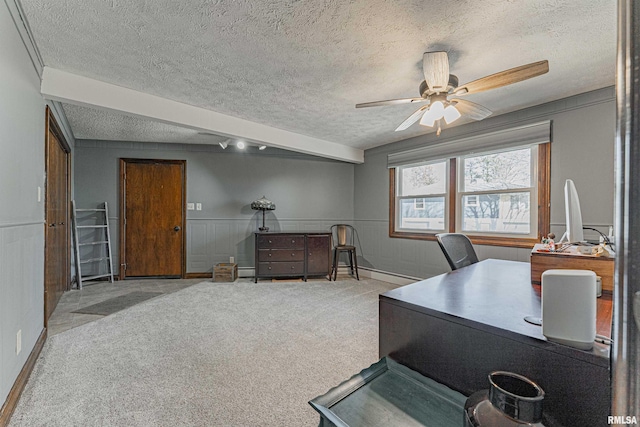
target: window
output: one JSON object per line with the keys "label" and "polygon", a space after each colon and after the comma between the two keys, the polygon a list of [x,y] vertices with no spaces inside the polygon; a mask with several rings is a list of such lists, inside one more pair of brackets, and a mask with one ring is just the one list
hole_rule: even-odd
{"label": "window", "polygon": [[458,192],[464,207],[455,215],[458,222],[456,229],[467,234],[476,233],[531,237],[535,238],[537,216],[536,211],[530,209],[530,205],[536,205],[537,198],[534,175],[537,168],[537,146],[482,155],[472,155],[458,158],[459,169]]}
{"label": "window", "polygon": [[390,236],[431,240],[435,238],[435,234],[443,232],[461,232],[469,235],[474,243],[528,247],[539,240],[539,236],[548,234],[549,224],[549,165],[550,143],[476,153],[441,160],[390,168]]}
{"label": "window", "polygon": [[397,228],[405,230],[430,231],[437,231],[441,232],[445,230],[445,204],[447,184],[446,176],[447,166],[446,161],[416,166],[399,168],[400,179],[398,189],[398,209]]}

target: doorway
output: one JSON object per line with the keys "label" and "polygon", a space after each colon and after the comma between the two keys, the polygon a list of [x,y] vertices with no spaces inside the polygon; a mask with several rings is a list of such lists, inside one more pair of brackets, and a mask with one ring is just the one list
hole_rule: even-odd
{"label": "doorway", "polygon": [[119,249],[120,267],[119,271],[120,279],[128,277],[176,277],[183,278],[185,274],[185,231],[186,173],[186,160],[120,159],[120,236]]}
{"label": "doorway", "polygon": [[44,297],[45,327],[62,294],[69,289],[70,285],[70,161],[70,149],[49,107],[46,107],[45,149],[45,172],[46,176],[45,191],[45,250]]}

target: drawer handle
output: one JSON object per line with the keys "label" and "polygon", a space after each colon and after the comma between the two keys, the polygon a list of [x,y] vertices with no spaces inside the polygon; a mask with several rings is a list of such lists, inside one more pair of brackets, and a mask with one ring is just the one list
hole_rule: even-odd
{"label": "drawer handle", "polygon": [[291,266],[292,271],[294,268],[295,270],[295,266]]}
{"label": "drawer handle", "polygon": [[295,243],[295,240],[291,239],[293,240],[290,242]]}
{"label": "drawer handle", "polygon": [[270,241],[269,239],[268,243],[272,243],[271,239]]}
{"label": "drawer handle", "polygon": [[295,253],[292,253],[291,256],[294,257],[295,255]]}
{"label": "drawer handle", "polygon": [[271,257],[272,255],[273,254],[269,253],[268,256]]}
{"label": "drawer handle", "polygon": [[273,268],[270,266],[269,265],[268,270],[271,270]]}

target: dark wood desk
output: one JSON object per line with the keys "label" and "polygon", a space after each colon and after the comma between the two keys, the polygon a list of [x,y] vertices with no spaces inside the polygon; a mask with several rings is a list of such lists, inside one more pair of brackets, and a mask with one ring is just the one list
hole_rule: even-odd
{"label": "dark wood desk", "polygon": [[[380,357],[389,356],[395,360],[466,395],[489,387],[487,376],[493,370],[506,370],[521,374],[539,383],[546,392],[545,410],[564,426],[590,425],[607,425],[611,399],[608,346],[597,344],[592,351],[584,351],[547,341],[539,327],[523,321],[526,315],[540,316],[540,287],[530,283],[530,263],[497,260],[486,260],[462,269],[390,291],[380,296]],[[611,300],[608,295],[597,300],[601,319],[600,333],[610,337]]]}

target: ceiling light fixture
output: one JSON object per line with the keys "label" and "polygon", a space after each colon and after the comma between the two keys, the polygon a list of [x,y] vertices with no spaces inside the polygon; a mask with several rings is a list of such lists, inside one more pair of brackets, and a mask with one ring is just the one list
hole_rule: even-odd
{"label": "ceiling light fixture", "polygon": [[451,104],[445,108],[444,111],[443,115],[444,119],[447,124],[450,124],[456,120],[461,117],[461,113],[457,110],[453,104]]}
{"label": "ceiling light fixture", "polygon": [[238,149],[244,149],[245,147],[245,143],[242,141],[238,141],[236,145]]}
{"label": "ceiling light fixture", "polygon": [[261,150],[265,150],[267,147],[266,145],[262,145],[257,149]]}
{"label": "ceiling light fixture", "polygon": [[228,140],[226,140],[222,142],[219,142],[219,144],[222,149],[226,149],[228,145]]}
{"label": "ceiling light fixture", "polygon": [[[438,129],[436,134],[439,135],[441,131],[440,120],[444,118],[444,119],[447,124],[451,124],[456,120],[461,117],[461,113],[455,108],[454,104],[446,100],[442,101],[439,96],[437,98],[434,96],[429,106],[422,116],[419,123],[424,126],[432,127],[437,124]],[[437,100],[433,100],[434,97]]]}

